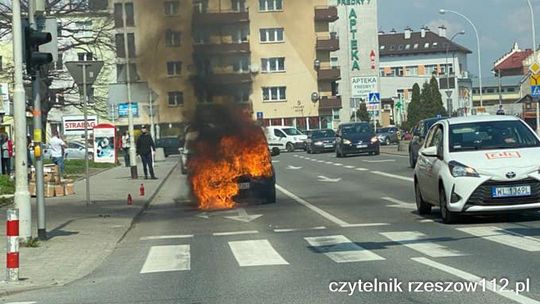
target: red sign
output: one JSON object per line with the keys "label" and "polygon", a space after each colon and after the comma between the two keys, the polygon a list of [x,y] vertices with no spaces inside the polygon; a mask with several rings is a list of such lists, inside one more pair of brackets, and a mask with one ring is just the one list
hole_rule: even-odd
{"label": "red sign", "polygon": [[486,153],[486,157],[489,159],[498,159],[517,158],[521,158],[521,156],[519,152],[515,151],[509,151],[507,152],[496,152]]}
{"label": "red sign", "polygon": [[376,67],[375,63],[376,55],[374,50],[371,50],[370,56],[371,64],[371,69],[375,69]]}

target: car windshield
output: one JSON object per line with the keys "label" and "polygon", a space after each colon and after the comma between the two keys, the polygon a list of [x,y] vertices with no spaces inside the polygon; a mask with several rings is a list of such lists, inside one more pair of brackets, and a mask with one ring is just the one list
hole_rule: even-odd
{"label": "car windshield", "polygon": [[492,122],[471,123],[450,125],[450,152],[456,152],[476,150],[505,149],[518,148],[539,147],[540,143],[533,133],[520,121],[490,121]]}
{"label": "car windshield", "polygon": [[312,137],[313,139],[322,138],[326,138],[333,137],[335,136],[335,132],[332,130],[321,130],[319,131],[315,131],[312,133]]}
{"label": "car windshield", "polygon": [[303,135],[303,133],[301,133],[298,129],[294,128],[285,128],[281,130],[283,131],[283,132],[290,136]]}
{"label": "car windshield", "polygon": [[342,131],[344,135],[353,134],[363,133],[367,133],[372,132],[370,125],[366,124],[355,124],[351,125],[344,125]]}
{"label": "car windshield", "polygon": [[391,131],[391,128],[382,128],[378,130],[377,133],[387,133]]}

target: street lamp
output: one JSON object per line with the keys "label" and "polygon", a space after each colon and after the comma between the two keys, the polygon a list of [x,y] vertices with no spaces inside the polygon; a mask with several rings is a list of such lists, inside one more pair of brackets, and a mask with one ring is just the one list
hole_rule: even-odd
{"label": "street lamp", "polygon": [[[532,4],[530,0],[526,0],[529,7],[531,18],[531,27],[532,37],[533,49],[532,47],[534,60],[536,63],[536,51],[537,47],[536,42],[535,23],[534,12]],[[540,102],[537,102],[536,107],[536,133],[540,135]]]}
{"label": "street lamp", "polygon": [[473,28],[475,33],[477,45],[477,52],[479,80],[480,100],[480,106],[483,107],[483,94],[482,89],[483,91],[482,80],[481,58],[480,41],[478,31],[476,27],[472,21],[469,18],[462,14],[458,12],[450,10],[442,9],[440,9],[439,12],[442,16],[443,15],[447,13],[452,13],[457,15],[465,19]]}
{"label": "street lamp", "polygon": [[[447,98],[448,96],[447,103],[447,109],[449,113],[447,113],[451,116],[453,111],[452,96],[452,92],[450,89],[449,76],[448,57],[449,47],[452,41],[459,35],[464,35],[465,31],[461,30],[463,31],[457,32],[451,36],[450,43],[447,44],[446,49],[446,59],[445,57],[446,65],[446,72],[447,92]],[[452,62],[454,69],[454,72],[455,70],[455,66],[454,57]]]}

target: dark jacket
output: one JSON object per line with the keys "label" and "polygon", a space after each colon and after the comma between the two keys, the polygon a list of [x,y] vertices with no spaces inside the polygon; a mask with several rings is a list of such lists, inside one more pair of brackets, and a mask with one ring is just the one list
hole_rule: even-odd
{"label": "dark jacket", "polygon": [[141,134],[138,138],[136,144],[136,148],[137,154],[142,155],[150,154],[153,151],[151,150],[155,151],[155,145],[151,135],[147,134]]}

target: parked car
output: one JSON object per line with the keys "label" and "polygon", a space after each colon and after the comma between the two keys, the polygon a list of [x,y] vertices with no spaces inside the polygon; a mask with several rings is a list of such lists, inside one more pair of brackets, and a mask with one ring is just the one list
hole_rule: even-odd
{"label": "parked car", "polygon": [[436,122],[430,130],[422,147],[414,173],[414,183],[417,209],[420,214],[429,214],[432,206],[440,206],[441,216],[444,223],[451,223],[457,220],[460,215],[540,209],[540,174],[538,161],[540,157],[540,139],[532,129],[521,119],[511,116],[474,116],[454,118]]}
{"label": "parked car", "polygon": [[377,136],[380,143],[382,145],[398,144],[399,142],[399,129],[396,127],[388,127],[384,128],[381,128],[377,130]]}
{"label": "parked car", "polygon": [[336,134],[336,147],[335,149],[337,157],[344,157],[350,154],[367,153],[377,155],[380,153],[379,141],[370,124],[366,122],[356,122],[354,123],[344,123],[339,125]]}
{"label": "parked car", "polygon": [[[75,142],[68,142],[67,147],[64,152],[64,159],[68,160],[69,159],[85,159],[85,148],[83,143]],[[52,159],[51,153],[48,147],[43,151],[43,159]],[[92,146],[88,146],[88,159],[93,161],[94,157],[94,150]]]}
{"label": "parked car", "polygon": [[156,148],[163,148],[165,156],[166,158],[170,155],[179,154],[179,148],[182,147],[182,143],[180,139],[177,137],[163,137],[161,138],[156,140]]}
{"label": "parked car", "polygon": [[294,127],[290,126],[270,126],[265,128],[265,135],[270,146],[273,147],[277,147],[281,150],[285,150],[289,152],[293,152],[297,149],[304,149],[307,136]]}
{"label": "parked car", "polygon": [[308,136],[306,143],[306,150],[308,154],[315,153],[335,151],[335,139],[336,141],[335,132],[331,129],[320,129],[316,130],[310,130],[310,134]]}
{"label": "parked car", "polygon": [[424,143],[427,133],[431,126],[438,121],[445,119],[447,117],[436,117],[434,118],[430,118],[419,121],[411,131],[413,137],[412,138],[409,144],[409,163],[411,168],[415,167],[418,157],[418,152],[420,148]]}

